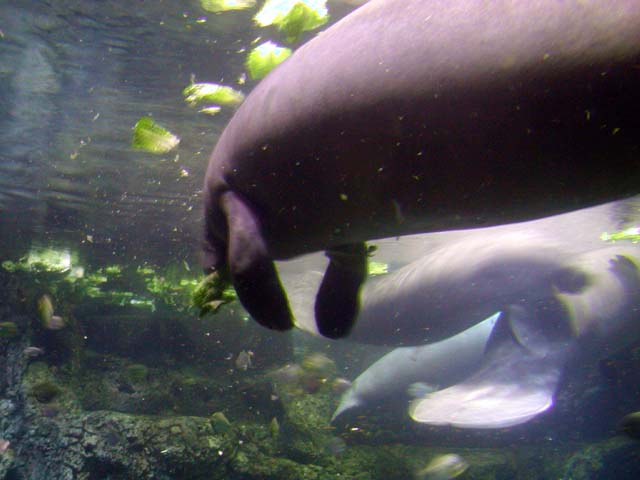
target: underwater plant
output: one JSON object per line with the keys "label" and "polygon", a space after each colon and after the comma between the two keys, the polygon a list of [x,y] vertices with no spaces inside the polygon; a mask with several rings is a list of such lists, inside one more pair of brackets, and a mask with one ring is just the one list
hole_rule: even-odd
{"label": "underwater plant", "polygon": [[144,381],[147,379],[149,371],[145,365],[141,364],[132,364],[126,367],[125,372],[127,379],[134,383],[139,383]]}
{"label": "underwater plant", "polygon": [[48,403],[52,401],[55,397],[61,393],[61,389],[54,383],[50,381],[42,381],[33,385],[32,385],[28,392],[30,396],[33,396],[38,402],[43,403]]}

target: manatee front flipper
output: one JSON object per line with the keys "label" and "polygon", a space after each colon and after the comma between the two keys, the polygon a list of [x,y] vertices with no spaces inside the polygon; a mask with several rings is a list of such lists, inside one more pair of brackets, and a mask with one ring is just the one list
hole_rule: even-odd
{"label": "manatee front flipper", "polygon": [[550,408],[567,356],[567,346],[561,345],[548,349],[545,356],[538,356],[518,344],[513,338],[500,344],[488,357],[481,370],[461,383],[428,395],[411,403],[409,414],[416,421],[433,425],[449,425],[460,428],[504,428],[524,423]]}
{"label": "manatee front flipper", "polygon": [[315,314],[318,331],[323,335],[330,338],[340,338],[348,335],[355,323],[359,308],[359,290],[366,278],[367,272],[367,249],[365,244],[361,242],[337,247],[327,250],[326,254],[330,261],[316,297]]}
{"label": "manatee front flipper", "polygon": [[220,199],[221,207],[226,216],[228,231],[228,240],[227,261],[233,285],[242,304],[254,319],[263,326],[277,330],[287,330],[295,326],[286,296],[282,287],[272,260],[270,257],[256,216],[243,199],[234,192],[225,192]]}

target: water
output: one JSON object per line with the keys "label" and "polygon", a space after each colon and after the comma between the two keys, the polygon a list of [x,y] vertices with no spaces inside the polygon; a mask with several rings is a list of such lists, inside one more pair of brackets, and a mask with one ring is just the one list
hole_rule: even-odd
{"label": "water", "polygon": [[[90,235],[93,239],[90,256],[144,257],[155,259],[186,255],[198,241],[200,212],[199,193],[208,155],[217,133],[229,119],[230,111],[214,119],[197,114],[184,103],[181,92],[193,75],[200,80],[232,82],[242,73],[242,56],[235,53],[254,36],[247,14],[240,20],[237,15],[201,24],[196,21],[205,14],[197,3],[171,2],[152,8],[145,4],[131,9],[116,2],[63,2],[51,6],[44,2],[4,2],[3,7],[2,76],[2,213],[7,237],[19,236],[21,245],[35,238],[80,244]],[[158,157],[134,151],[130,146],[132,125],[145,114],[182,136],[181,148],[172,154]],[[147,238],[143,247],[137,239]]]}
{"label": "water", "polygon": [[[616,422],[638,407],[639,345],[637,336],[625,350],[599,344],[609,360],[592,364],[575,359],[550,412],[525,425],[489,430],[438,428],[413,422],[407,415],[405,390],[333,426],[328,423],[341,395],[331,387],[337,379],[354,379],[392,348],[324,341],[301,333],[275,334],[255,325],[236,303],[217,316],[200,319],[190,304],[189,292],[199,275],[199,254],[202,226],[201,187],[209,153],[234,110],[226,107],[215,117],[199,114],[185,103],[181,92],[192,80],[232,85],[248,93],[255,83],[236,84],[245,71],[244,56],[256,37],[277,34],[252,25],[255,10],[208,14],[196,0],[143,2],[107,1],[1,1],[0,10],[0,261],[19,266],[0,269],[2,321],[15,323],[18,333],[1,340],[0,436],[11,443],[0,455],[0,476],[10,479],[27,478],[317,478],[404,479],[414,477],[438,453],[457,453],[470,465],[460,478],[635,478],[640,468],[637,443],[621,435]],[[157,156],[131,148],[132,127],[141,116],[149,116],[182,139],[178,149]],[[36,304],[44,293],[53,298],[55,312],[69,321],[65,330],[46,330],[40,324]],[[28,255],[50,249],[69,256],[70,265],[57,269],[28,267]],[[333,22],[354,7],[336,2],[330,5]],[[301,374],[274,375],[288,365],[304,366]],[[320,366],[309,359],[320,353],[331,361]],[[43,349],[37,356],[23,353],[29,346]],[[251,359],[237,368],[238,354]]]}

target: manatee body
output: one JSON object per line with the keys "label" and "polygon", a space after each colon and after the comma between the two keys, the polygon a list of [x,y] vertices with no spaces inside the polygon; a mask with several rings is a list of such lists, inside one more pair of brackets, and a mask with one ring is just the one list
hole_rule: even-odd
{"label": "manatee body", "polygon": [[[363,286],[360,297],[360,308],[356,323],[349,336],[349,341],[389,347],[419,346],[448,339],[473,326],[499,311],[507,315],[506,306],[521,305],[547,311],[550,319],[556,311],[560,292],[580,292],[590,281],[586,271],[598,270],[586,265],[587,259],[603,253],[611,246],[640,251],[640,246],[626,242],[608,243],[601,239],[602,232],[617,232],[639,224],[640,195],[631,198],[531,221],[485,228],[420,234],[376,241],[376,250],[372,260],[388,266],[389,273],[369,277]],[[298,328],[313,335],[319,335],[313,316],[313,297],[321,280],[326,261],[320,254],[313,254],[277,264],[280,276],[287,291]]]}
{"label": "manatee body", "polygon": [[[361,309],[350,339],[374,343],[415,345],[395,349],[367,368],[344,394],[333,417],[361,413],[360,409],[383,405],[388,409],[399,400],[406,400],[408,386],[415,382],[424,382],[442,388],[410,403],[410,415],[417,421],[434,425],[450,425],[461,428],[504,428],[524,423],[551,408],[563,375],[571,377],[573,365],[593,364],[635,343],[640,337],[637,313],[640,308],[640,246],[629,241],[606,243],[599,239],[601,231],[611,232],[638,222],[638,197],[633,199],[521,224],[436,235],[449,238],[425,258],[420,258],[392,273],[378,277],[365,284]],[[493,317],[483,320],[484,312],[500,312],[498,321]],[[434,234],[424,234],[425,241]]]}
{"label": "manatee body", "polygon": [[553,214],[636,194],[640,178],[640,122],[636,121],[640,103],[640,3],[634,0],[521,2],[468,0],[372,0],[305,44],[254,89],[223,132],[211,156],[204,185],[205,219],[204,268],[230,278],[243,305],[258,322],[273,329],[289,329],[294,322],[273,261],[324,249],[331,260],[316,298],[315,315],[320,333],[337,338],[349,333],[358,311],[358,291],[366,275],[366,240],[414,233],[495,225]]}

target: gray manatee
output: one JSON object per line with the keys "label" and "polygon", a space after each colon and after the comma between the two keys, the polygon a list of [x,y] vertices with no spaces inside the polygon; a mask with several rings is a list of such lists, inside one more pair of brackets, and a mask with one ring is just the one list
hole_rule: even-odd
{"label": "gray manatee", "polygon": [[640,3],[634,0],[585,1],[371,0],[304,45],[253,89],[219,138],[210,159],[204,185],[205,224],[204,268],[215,275],[214,298],[231,281],[245,309],[262,325],[284,331],[295,324],[273,261],[324,250],[330,260],[315,301],[315,317],[321,334],[336,338],[349,334],[358,313],[358,291],[366,276],[367,240],[407,234],[494,225],[537,218],[637,194],[640,176],[638,64],[640,60]]}
{"label": "gray manatee", "polygon": [[507,315],[509,334],[489,345],[485,357],[478,370],[463,381],[414,401],[410,406],[409,413],[414,420],[434,425],[449,425],[466,428],[503,428],[524,423],[552,407],[555,394],[565,367],[572,358],[578,356],[584,362],[603,358],[629,345],[640,337],[640,323],[637,318],[640,307],[640,247],[613,246],[585,254],[576,259],[576,269],[587,275],[588,283],[578,292],[557,292],[554,298],[559,304],[559,312],[533,311],[519,305]]}
{"label": "gray manatee", "polygon": [[[351,341],[391,347],[418,346],[446,339],[482,321],[508,305],[522,304],[525,297],[531,305],[535,300],[539,308],[551,308],[558,303],[554,298],[558,291],[580,291],[589,282],[579,260],[610,246],[600,238],[603,232],[616,232],[639,221],[640,196],[537,220],[487,228],[422,234],[378,241],[373,259],[389,265],[390,274],[368,278],[361,292],[361,307],[356,324],[347,338]],[[315,335],[319,334],[313,316],[313,295],[321,281],[326,262],[318,253],[278,264],[283,282],[289,293],[297,327]]]}
{"label": "gray manatee", "polygon": [[412,384],[421,383],[434,387],[445,388],[467,378],[470,371],[475,371],[484,359],[487,346],[500,314],[496,314],[462,332],[442,341],[426,345],[396,348],[376,361],[359,376],[342,396],[338,407],[333,414],[332,421],[339,417],[344,413],[355,408],[364,407],[407,398],[408,389]]}
{"label": "gray manatee", "polygon": [[[576,358],[589,362],[612,354],[640,338],[640,245],[627,242],[605,243],[599,238],[602,231],[616,229],[626,220],[637,219],[637,198],[538,221],[461,233],[445,234],[446,242],[423,258],[365,285],[359,321],[350,338],[385,344],[408,343],[416,346],[397,348],[381,358],[362,373],[344,395],[334,417],[340,416],[354,408],[404,397],[410,383],[423,382],[442,388],[412,403],[409,412],[415,420],[425,423],[470,428],[502,428],[524,423],[550,408],[565,366]],[[500,312],[493,316],[483,321],[485,312]],[[427,343],[429,338],[439,339],[436,343]],[[422,235],[425,241],[433,235]]]}

